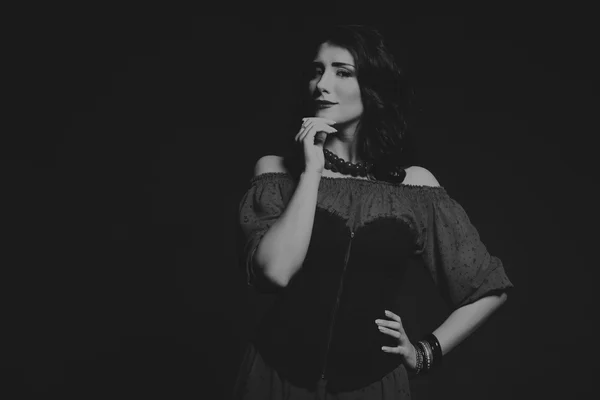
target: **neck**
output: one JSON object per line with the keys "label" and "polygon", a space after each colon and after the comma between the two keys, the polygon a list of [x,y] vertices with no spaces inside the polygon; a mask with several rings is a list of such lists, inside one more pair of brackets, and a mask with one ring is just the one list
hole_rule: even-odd
{"label": "neck", "polygon": [[343,159],[352,163],[357,163],[362,161],[357,154],[358,150],[357,131],[358,121],[354,121],[346,125],[336,126],[338,132],[333,135],[328,135],[327,141],[325,144],[325,148]]}

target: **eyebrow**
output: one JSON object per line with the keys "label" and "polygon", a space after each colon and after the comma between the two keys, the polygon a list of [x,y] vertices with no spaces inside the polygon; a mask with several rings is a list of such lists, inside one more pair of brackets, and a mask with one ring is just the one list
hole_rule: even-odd
{"label": "eyebrow", "polygon": [[[333,61],[332,66],[336,67],[345,66],[349,66],[353,68],[355,68],[355,66],[351,64],[347,63],[339,62],[334,62]],[[313,60],[313,64],[317,64],[322,65],[324,64],[320,61],[315,60],[314,62]]]}

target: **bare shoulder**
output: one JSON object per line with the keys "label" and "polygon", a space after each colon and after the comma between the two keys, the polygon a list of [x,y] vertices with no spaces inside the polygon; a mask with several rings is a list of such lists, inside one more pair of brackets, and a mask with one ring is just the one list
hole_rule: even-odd
{"label": "bare shoulder", "polygon": [[254,177],[266,173],[276,173],[278,172],[283,173],[288,172],[284,165],[284,161],[283,157],[278,156],[274,155],[265,155],[259,159],[255,165],[254,172]]}
{"label": "bare shoulder", "polygon": [[405,184],[412,185],[424,186],[439,187],[440,185],[438,181],[430,171],[425,168],[418,166],[413,166],[406,169],[406,176],[403,183]]}

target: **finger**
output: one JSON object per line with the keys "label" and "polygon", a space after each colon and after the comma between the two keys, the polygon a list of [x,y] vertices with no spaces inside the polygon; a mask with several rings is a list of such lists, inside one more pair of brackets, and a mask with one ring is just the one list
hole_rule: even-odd
{"label": "finger", "polygon": [[305,129],[304,125],[295,136],[294,139],[295,141],[299,141],[300,136],[304,133]]}
{"label": "finger", "polygon": [[337,122],[333,120],[325,118],[317,117],[307,117],[303,118],[302,126],[306,126],[310,123],[319,122],[329,126],[337,124]]}
{"label": "finger", "polygon": [[382,351],[395,354],[401,354],[401,348],[399,347],[394,347],[382,346]]}
{"label": "finger", "polygon": [[308,120],[303,124],[303,127],[305,131],[305,132],[314,125],[314,121]]}
{"label": "finger", "polygon": [[307,131],[312,125],[311,121],[307,121],[305,125],[304,123],[303,126],[300,131],[296,136],[297,139],[296,140],[300,142],[302,141]]}
{"label": "finger", "polygon": [[393,320],[398,322],[400,326],[400,330],[404,331],[403,325],[400,317],[394,313],[388,310],[385,310],[385,314]]}
{"label": "finger", "polygon": [[330,126],[326,125],[315,125],[315,133],[313,142],[314,144],[319,146],[324,145],[328,135],[331,134],[335,133],[338,131],[336,129]]}
{"label": "finger", "polygon": [[318,119],[326,123],[326,124],[333,125],[337,123],[336,121],[330,119],[318,117],[317,119]]}
{"label": "finger", "polygon": [[306,118],[302,125],[304,127],[310,127],[311,125],[315,125],[321,127],[325,130],[328,129],[336,129],[330,125],[335,124],[335,121],[323,118]]}
{"label": "finger", "polygon": [[326,118],[322,117],[303,117],[302,119],[303,123],[305,121],[311,121],[318,120],[325,121],[328,123],[333,123],[333,124],[337,123],[337,122],[331,119]]}
{"label": "finger", "polygon": [[308,118],[303,118],[303,122],[302,124],[303,126],[307,126],[308,124],[313,122],[317,120],[318,120],[318,118],[306,117]]}
{"label": "finger", "polygon": [[401,335],[400,332],[384,327],[381,326],[377,329],[379,329],[379,331],[383,333],[393,337],[397,339],[400,339]]}
{"label": "finger", "polygon": [[299,141],[309,140],[310,142],[309,136],[313,137],[312,138],[312,143],[313,145],[315,140],[314,138],[316,134],[320,132],[324,132],[327,134],[336,133],[338,130],[330,126],[322,123],[313,118],[312,120],[307,121],[306,125],[305,130],[299,137]]}
{"label": "finger", "polygon": [[379,319],[375,321],[378,326],[383,326],[396,330],[400,330],[401,328],[401,326],[399,322],[395,321],[383,320]]}
{"label": "finger", "polygon": [[327,137],[327,133],[325,132],[317,132],[315,136],[315,139],[314,144],[317,146],[323,147],[323,146],[325,143]]}
{"label": "finger", "polygon": [[321,123],[313,123],[313,127],[314,125],[317,129],[317,132],[323,131],[329,134],[338,132],[337,131],[337,129],[329,125]]}
{"label": "finger", "polygon": [[318,132],[333,133],[338,131],[327,125],[320,124],[315,121],[310,121],[307,125],[306,130],[304,134],[300,139],[302,141],[306,140],[310,141],[312,138],[312,142],[309,143],[314,144],[314,138]]}
{"label": "finger", "polygon": [[407,348],[402,346],[391,347],[387,346],[382,346],[382,350],[386,352],[395,354],[400,355],[404,357],[408,357],[409,354]]}
{"label": "finger", "polygon": [[394,313],[388,310],[385,310],[385,315],[396,321],[400,322],[400,317]]}
{"label": "finger", "polygon": [[314,126],[315,125],[311,124],[305,128],[303,133],[300,135],[299,140],[300,142],[304,142],[308,137],[312,135],[312,131],[314,130]]}

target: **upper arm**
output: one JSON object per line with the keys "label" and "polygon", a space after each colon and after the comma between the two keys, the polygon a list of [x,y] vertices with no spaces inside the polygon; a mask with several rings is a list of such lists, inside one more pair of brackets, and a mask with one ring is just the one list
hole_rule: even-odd
{"label": "upper arm", "polygon": [[439,183],[432,173],[425,168],[418,166],[413,166],[406,169],[406,174],[407,174],[403,183],[411,185],[428,186],[434,187],[438,187],[441,185]]}
{"label": "upper arm", "polygon": [[267,155],[260,158],[255,165],[254,172],[254,176],[257,176],[266,173],[287,172],[286,168],[284,167],[283,158],[278,156],[272,155]]}

